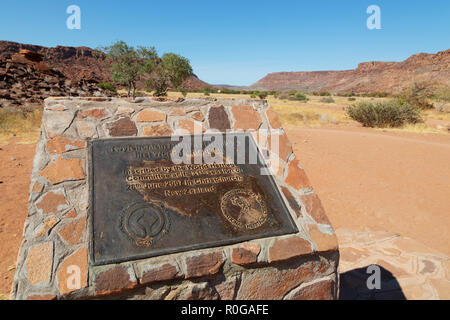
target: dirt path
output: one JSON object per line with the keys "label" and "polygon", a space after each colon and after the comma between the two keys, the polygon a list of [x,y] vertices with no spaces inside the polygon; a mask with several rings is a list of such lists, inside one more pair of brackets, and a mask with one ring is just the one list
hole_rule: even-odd
{"label": "dirt path", "polygon": [[36,144],[16,144],[13,140],[11,143],[0,148],[0,161],[1,165],[0,176],[0,255],[0,298],[8,298],[15,271],[15,264],[22,237],[24,223],[27,213],[27,207],[30,181],[30,177]]}
{"label": "dirt path", "polygon": [[450,235],[448,231],[450,223],[450,135],[434,134],[420,134],[376,131],[372,129],[360,128],[336,128],[287,128],[288,135],[294,145],[294,149],[309,176],[312,183],[320,197],[334,227],[361,231],[365,229],[390,231],[414,239],[449,256],[450,252]]}

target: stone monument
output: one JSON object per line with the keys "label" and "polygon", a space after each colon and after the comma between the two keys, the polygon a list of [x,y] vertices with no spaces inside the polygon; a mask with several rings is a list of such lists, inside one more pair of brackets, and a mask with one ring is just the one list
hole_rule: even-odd
{"label": "stone monument", "polygon": [[336,237],[319,199],[312,188],[275,113],[265,101],[257,100],[173,98],[138,98],[134,100],[110,98],[66,98],[46,98],[42,125],[31,177],[29,208],[11,296],[15,299],[323,299],[336,299],[338,288],[337,270],[339,255]]}

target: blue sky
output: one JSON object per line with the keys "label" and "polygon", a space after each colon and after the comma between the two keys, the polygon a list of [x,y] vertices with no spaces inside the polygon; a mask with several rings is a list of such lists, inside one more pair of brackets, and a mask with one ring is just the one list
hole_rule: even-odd
{"label": "blue sky", "polygon": [[[433,53],[450,48],[450,0],[369,0],[315,1],[289,0],[267,1],[263,0],[219,1],[215,0],[127,1],[111,0],[107,1],[69,0],[2,0],[0,12],[0,39],[49,46],[61,45],[98,47],[110,44],[117,40],[123,40],[132,45],[155,46],[160,53],[173,52],[189,57],[195,73],[203,80],[215,84],[250,85],[270,72],[285,71],[341,70],[355,68],[359,62],[372,61],[401,61],[413,54],[421,52]],[[70,30],[66,28],[66,8],[73,3],[81,8],[81,30]],[[381,8],[381,30],[370,30],[366,27],[367,7],[374,4]]]}

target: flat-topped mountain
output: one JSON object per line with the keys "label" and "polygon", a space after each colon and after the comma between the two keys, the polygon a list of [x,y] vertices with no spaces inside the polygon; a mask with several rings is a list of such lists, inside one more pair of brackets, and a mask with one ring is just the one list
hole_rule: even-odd
{"label": "flat-topped mountain", "polygon": [[445,84],[450,86],[450,49],[433,54],[421,53],[412,56],[402,62],[370,62],[360,63],[357,68],[353,70],[333,71],[298,72],[278,72],[269,74],[254,84],[249,87],[253,89],[264,90],[289,90],[294,89],[308,92],[317,91],[326,91],[338,93],[353,93],[381,92],[396,93],[418,82],[432,82]]}

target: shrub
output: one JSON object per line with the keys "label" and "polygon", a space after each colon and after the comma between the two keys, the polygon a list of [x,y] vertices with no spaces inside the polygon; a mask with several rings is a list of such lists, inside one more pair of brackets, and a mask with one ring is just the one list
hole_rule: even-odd
{"label": "shrub", "polygon": [[306,102],[308,99],[305,94],[304,94],[300,92],[296,92],[294,95],[290,95],[289,98],[289,100],[304,101]]}
{"label": "shrub", "polygon": [[427,100],[432,96],[432,90],[431,86],[426,83],[422,82],[423,83],[417,83],[412,87],[406,90],[400,95],[399,99],[405,102],[407,102],[422,110],[431,109],[435,106]]}
{"label": "shrub", "polygon": [[356,101],[356,98],[354,97],[350,97],[349,96],[348,101]]}
{"label": "shrub", "polygon": [[392,100],[394,101],[379,102],[374,104],[370,102],[360,102],[346,108],[346,112],[349,117],[359,122],[366,127],[399,127],[409,123],[415,124],[414,123],[422,122],[421,113],[420,109],[409,103],[398,100]]}
{"label": "shrub", "polygon": [[268,92],[259,92],[257,95],[260,99],[264,99],[268,96]]}
{"label": "shrub", "polygon": [[320,102],[325,103],[333,103],[336,101],[331,97],[325,97],[321,99],[320,98]]}
{"label": "shrub", "polygon": [[113,84],[109,83],[104,83],[102,82],[98,84],[98,86],[105,90],[112,92],[117,93],[117,90]]}

